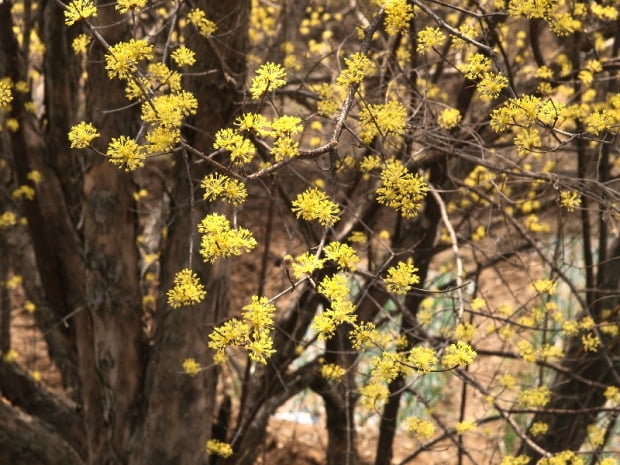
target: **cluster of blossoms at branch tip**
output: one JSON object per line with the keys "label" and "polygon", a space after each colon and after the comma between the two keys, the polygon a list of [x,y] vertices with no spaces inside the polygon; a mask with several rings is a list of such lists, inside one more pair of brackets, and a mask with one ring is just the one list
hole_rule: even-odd
{"label": "cluster of blossoms at branch tip", "polygon": [[268,358],[275,352],[271,335],[274,325],[275,306],[264,297],[253,296],[251,303],[243,307],[241,319],[233,318],[215,328],[209,336],[208,346],[215,351],[214,361],[219,364],[227,360],[225,350],[229,347],[235,346],[244,348],[252,360],[265,365]]}
{"label": "cluster of blossoms at branch tip", "polygon": [[92,123],[88,123],[83,121],[72,127],[68,135],[68,138],[70,142],[70,147],[80,149],[88,147],[90,145],[91,141],[100,136],[100,134],[97,130]]}
{"label": "cluster of blossoms at branch tip", "polygon": [[123,14],[128,12],[137,13],[145,7],[147,0],[117,0],[115,7],[116,10]]}
{"label": "cluster of blossoms at branch tip", "polygon": [[0,79],[0,110],[8,108],[13,99],[11,82],[8,78]]}
{"label": "cluster of blossoms at branch tip", "polygon": [[411,20],[414,16],[413,7],[407,0],[378,0],[377,3],[383,7],[385,11],[385,15],[384,24],[386,32],[390,35],[394,35],[400,32],[405,32],[407,29]]}
{"label": "cluster of blossoms at branch tip", "polygon": [[454,368],[455,367],[459,367],[463,368],[473,363],[477,355],[476,351],[467,343],[462,341],[457,341],[457,344],[451,344],[445,348],[442,357],[442,363],[444,367]]}
{"label": "cluster of blossoms at branch tip", "polygon": [[411,289],[413,285],[418,284],[420,280],[419,276],[415,274],[418,270],[418,268],[414,266],[411,257],[405,262],[401,261],[387,270],[387,275],[384,279],[388,291],[401,295],[405,294]]}
{"label": "cluster of blossoms at branch tip", "polygon": [[405,420],[405,426],[409,432],[422,439],[429,439],[433,437],[435,433],[435,425],[431,421],[422,419],[417,417],[410,417]]}
{"label": "cluster of blossoms at branch tip", "polygon": [[443,42],[446,38],[445,34],[437,27],[432,27],[428,26],[419,32],[417,40],[417,46],[416,50],[421,53],[425,53]]}
{"label": "cluster of blossoms at branch tip", "polygon": [[247,195],[247,191],[244,184],[240,181],[218,173],[213,173],[204,177],[201,183],[201,187],[205,190],[204,199],[210,201],[214,201],[219,198],[233,205],[239,205],[246,201]]}
{"label": "cluster of blossoms at branch tip", "polygon": [[97,8],[92,0],[72,0],[67,6],[67,8],[64,13],[65,19],[65,24],[69,26],[74,24],[79,21],[92,17],[97,16]]}
{"label": "cluster of blossoms at branch tip", "polygon": [[183,363],[182,366],[184,372],[188,375],[192,377],[197,375],[201,370],[202,368],[200,364],[193,358],[186,358]]}
{"label": "cluster of blossoms at branch tip", "polygon": [[252,251],[257,243],[250,231],[242,227],[232,228],[230,222],[224,215],[217,213],[206,215],[198,226],[198,230],[202,235],[200,252],[205,262],[213,263],[219,258],[226,257],[234,255],[237,256],[244,252]]}
{"label": "cluster of blossoms at branch tip", "polygon": [[344,59],[347,66],[338,77],[336,82],[341,85],[346,87],[347,86],[361,83],[364,78],[368,76],[374,71],[375,67],[372,61],[367,56],[360,52],[356,52],[349,57]]}
{"label": "cluster of blossoms at branch tip", "polygon": [[174,280],[174,287],[167,292],[168,303],[171,307],[176,308],[183,306],[188,306],[197,304],[203,301],[206,295],[206,291],[197,274],[190,269],[186,268],[176,273]]}
{"label": "cluster of blossoms at branch tip", "polygon": [[153,45],[148,44],[147,40],[139,39],[141,40],[130,39],[129,41],[123,42],[119,42],[109,47],[108,51],[105,56],[106,65],[105,67],[108,72],[108,78],[130,79],[137,70],[139,62],[153,59]]}
{"label": "cluster of blossoms at branch tip", "polygon": [[106,155],[111,163],[128,172],[133,171],[143,166],[146,158],[146,154],[144,148],[136,143],[135,141],[127,136],[121,135],[120,137],[112,138],[106,151]]}
{"label": "cluster of blossoms at branch tip", "polygon": [[227,458],[233,455],[233,450],[230,444],[220,441],[216,439],[211,439],[206,442],[205,449],[208,455],[215,455],[219,456],[223,458]]}
{"label": "cluster of blossoms at branch tip", "polygon": [[401,213],[403,217],[408,219],[416,216],[428,191],[428,187],[425,181],[420,175],[411,173],[401,162],[395,159],[389,159],[381,172],[382,187],[378,188],[376,192],[377,200],[379,203],[395,209]]}
{"label": "cluster of blossoms at branch tip", "polygon": [[319,285],[318,292],[330,300],[330,305],[314,318],[311,328],[317,333],[319,340],[325,340],[329,339],[334,335],[336,330],[341,324],[348,323],[352,324],[356,322],[355,306],[350,300],[349,282],[346,276],[342,274],[337,274],[330,276],[326,276]]}
{"label": "cluster of blossoms at branch tip", "polygon": [[446,108],[439,114],[437,118],[437,122],[440,127],[444,129],[451,129],[457,126],[461,120],[462,116],[459,110],[455,108]]}
{"label": "cluster of blossoms at branch tip", "polygon": [[193,66],[196,62],[195,52],[187,47],[185,46],[180,46],[171,53],[171,57],[178,66]]}
{"label": "cluster of blossoms at branch tip", "polygon": [[322,377],[329,381],[338,381],[342,379],[346,373],[346,370],[342,367],[336,364],[331,363],[327,363],[322,365],[320,371]]}
{"label": "cluster of blossoms at branch tip", "polygon": [[518,399],[519,405],[526,407],[534,408],[543,407],[549,403],[551,396],[551,391],[545,386],[541,386],[537,388],[526,389],[519,392]]}
{"label": "cluster of blossoms at branch tip", "polygon": [[301,218],[307,221],[315,220],[325,227],[334,225],[339,219],[338,215],[340,210],[337,204],[330,199],[325,193],[317,188],[307,188],[304,192],[300,193],[292,203],[292,211],[296,214],[297,218]]}
{"label": "cluster of blossoms at branch tip", "polygon": [[381,135],[385,137],[390,134],[401,136],[405,133],[407,112],[405,107],[399,102],[395,101],[391,101],[385,104],[369,104],[364,107],[360,113],[359,118],[361,128],[360,137],[365,143],[370,144],[375,136]]}
{"label": "cluster of blossoms at branch tip", "polygon": [[207,18],[205,12],[197,8],[194,8],[188,13],[187,18],[192,25],[197,28],[201,36],[205,37],[205,38],[209,37],[217,31],[217,25],[212,21]]}
{"label": "cluster of blossoms at branch tip", "polygon": [[253,99],[258,99],[265,93],[286,85],[286,71],[281,65],[269,62],[268,62],[257,69],[256,74],[251,83],[250,90]]}
{"label": "cluster of blossoms at branch tip", "polygon": [[232,162],[237,165],[241,165],[251,162],[254,156],[256,149],[253,144],[249,139],[244,137],[237,131],[231,128],[223,128],[218,131],[215,136],[215,140],[213,146],[216,149],[223,149],[229,151]]}

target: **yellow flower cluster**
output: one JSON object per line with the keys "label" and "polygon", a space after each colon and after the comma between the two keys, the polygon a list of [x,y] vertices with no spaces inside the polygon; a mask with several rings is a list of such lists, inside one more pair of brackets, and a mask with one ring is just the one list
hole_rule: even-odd
{"label": "yellow flower cluster", "polygon": [[339,209],[338,205],[334,202],[322,191],[317,188],[307,188],[304,192],[300,193],[292,203],[292,211],[296,214],[297,218],[301,218],[307,221],[317,220],[322,226],[326,227],[334,225],[338,220]]}
{"label": "yellow flower cluster", "polygon": [[243,252],[251,251],[255,247],[257,243],[250,231],[241,227],[231,228],[230,222],[224,215],[217,213],[213,213],[204,217],[198,227],[198,231],[202,233],[200,253],[205,261],[211,263],[215,262],[218,258],[239,255]]}
{"label": "yellow flower cluster", "polygon": [[433,27],[427,26],[419,32],[417,39],[417,46],[416,50],[421,53],[425,53],[443,42],[446,38],[445,34],[437,27]]}
{"label": "yellow flower cluster", "polygon": [[273,347],[273,340],[270,334],[273,328],[274,322],[275,307],[264,297],[253,296],[251,303],[242,308],[242,318],[233,318],[215,328],[209,336],[208,346],[217,352],[213,358],[216,363],[222,363],[226,360],[225,349],[232,346],[242,347],[248,352],[248,356],[255,362],[266,364],[268,359],[275,351]]}
{"label": "yellow flower cluster", "polygon": [[331,338],[339,326],[344,323],[354,323],[356,319],[356,315],[354,314],[355,306],[349,299],[349,284],[348,279],[344,275],[338,274],[331,276],[324,277],[317,290],[330,301],[330,306],[324,310],[314,318],[312,325],[312,329],[317,333],[320,340],[325,340]]}
{"label": "yellow flower cluster", "polygon": [[387,275],[384,279],[388,291],[401,295],[405,294],[411,289],[413,285],[418,284],[420,280],[419,276],[415,274],[418,268],[414,266],[412,260],[408,258],[407,262],[398,261],[397,265],[390,267],[387,271]]}
{"label": "yellow flower cluster", "polygon": [[7,228],[13,226],[17,224],[17,217],[15,213],[10,211],[7,211],[1,214],[0,215],[0,229]]}
{"label": "yellow flower cluster", "polygon": [[111,163],[129,172],[143,166],[146,156],[146,154],[143,147],[139,146],[134,140],[126,136],[123,135],[116,138],[112,138],[106,150],[106,155]]}
{"label": "yellow flower cluster", "polygon": [[196,63],[195,52],[185,46],[180,46],[175,50],[171,53],[171,57],[178,66],[191,66]]}
{"label": "yellow flower cluster", "polygon": [[551,395],[551,391],[545,386],[541,386],[537,388],[523,390],[519,393],[518,398],[519,405],[526,407],[532,408],[543,407],[550,401]]}
{"label": "yellow flower cluster", "polygon": [[250,88],[250,92],[253,98],[254,99],[258,99],[265,93],[286,85],[286,71],[281,65],[268,62],[257,69],[256,74],[252,81]]}
{"label": "yellow flower cluster", "polygon": [[394,101],[390,101],[385,104],[369,104],[364,107],[360,113],[359,118],[361,128],[360,137],[365,143],[370,144],[375,136],[381,135],[385,137],[390,134],[401,136],[405,133],[406,125],[407,110],[400,102]]}
{"label": "yellow flower cluster", "polygon": [[384,23],[386,31],[389,35],[394,35],[400,32],[404,32],[407,30],[410,20],[414,17],[413,6],[406,0],[384,0],[382,1],[385,12],[385,16]]}
{"label": "yellow flower cluster", "polygon": [[197,28],[201,36],[208,37],[215,33],[217,29],[217,25],[212,21],[207,18],[205,12],[197,8],[194,8],[188,13],[187,18],[192,25]]}
{"label": "yellow flower cluster", "polygon": [[327,364],[323,364],[320,369],[322,377],[328,380],[333,381],[337,381],[341,380],[344,376],[346,372],[344,368],[336,364],[329,363]]}
{"label": "yellow flower cluster", "polygon": [[531,460],[527,455],[521,455],[517,456],[504,456],[501,461],[500,465],[529,465],[529,464]]}
{"label": "yellow flower cluster", "polygon": [[579,456],[573,451],[569,450],[565,450],[558,453],[550,457],[543,458],[537,462],[537,465],[585,465],[585,461],[583,457]]}
{"label": "yellow flower cluster", "polygon": [[175,286],[167,292],[167,302],[171,307],[176,308],[183,306],[188,306],[197,304],[203,301],[206,295],[206,291],[197,274],[190,269],[186,268],[176,273],[173,281]]}
{"label": "yellow flower cluster", "polygon": [[418,437],[422,439],[429,439],[433,437],[435,433],[435,428],[434,424],[430,421],[421,419],[417,417],[410,417],[405,420],[405,426],[408,431],[415,434]]}
{"label": "yellow flower cluster", "polygon": [[149,60],[153,58],[153,46],[148,44],[146,40],[139,40],[131,39],[125,42],[120,42],[111,46],[105,56],[106,65],[105,67],[108,72],[108,77],[111,79],[115,78],[126,79],[130,79],[133,74],[137,71],[139,62]]}
{"label": "yellow flower cluster", "polygon": [[118,11],[123,14],[130,11],[134,13],[138,12],[144,8],[148,0],[117,0],[115,8]]}
{"label": "yellow flower cluster", "polygon": [[244,184],[240,181],[218,173],[213,173],[204,177],[201,183],[201,187],[205,190],[204,199],[209,201],[213,201],[219,198],[233,205],[239,205],[246,201],[247,195],[247,191]]}
{"label": "yellow flower cluster", "polygon": [[462,116],[459,110],[455,108],[446,108],[439,114],[437,118],[437,122],[440,127],[444,129],[451,129],[457,126],[461,120]]}
{"label": "yellow flower cluster", "polygon": [[8,108],[13,99],[11,83],[9,79],[0,79],[0,109],[3,110]]}
{"label": "yellow flower cluster", "polygon": [[229,151],[231,159],[235,164],[240,165],[251,162],[254,156],[256,149],[250,140],[244,137],[235,130],[231,128],[220,129],[216,134],[213,146],[216,149],[223,149]]}
{"label": "yellow flower cluster", "polygon": [[89,146],[91,141],[100,136],[100,134],[97,130],[92,123],[87,123],[83,121],[72,127],[68,135],[68,140],[69,138],[71,148],[76,148],[80,149],[85,148]]}
{"label": "yellow flower cluster", "polygon": [[365,55],[362,53],[358,52],[345,59],[345,63],[347,66],[338,77],[336,82],[340,85],[347,86],[361,83],[363,79],[372,73],[375,68],[371,60]]}
{"label": "yellow flower cluster", "polygon": [[420,208],[428,190],[428,186],[421,176],[412,174],[400,161],[393,159],[388,160],[381,173],[382,187],[378,188],[376,194],[379,203],[398,210],[404,218],[412,218],[416,216]]}
{"label": "yellow flower cluster", "polygon": [[205,449],[208,455],[215,455],[219,456],[223,458],[227,458],[233,455],[233,450],[230,444],[220,441],[216,439],[211,439],[206,442]]}
{"label": "yellow flower cluster", "polygon": [[445,348],[442,358],[442,365],[449,368],[461,367],[465,367],[471,364],[478,355],[468,343],[458,340],[456,344],[451,344]]}
{"label": "yellow flower cluster", "polygon": [[79,21],[86,19],[90,17],[97,16],[97,9],[95,5],[92,0],[72,0],[67,6],[67,8],[64,13],[65,19],[65,24],[69,26],[74,24]]}
{"label": "yellow flower cluster", "polygon": [[335,241],[328,244],[324,249],[324,255],[327,260],[331,260],[336,263],[339,270],[344,271],[348,270],[355,271],[360,260],[360,259],[355,250],[350,245]]}
{"label": "yellow flower cluster", "polygon": [[182,365],[184,372],[188,375],[192,377],[197,375],[201,370],[201,365],[193,358],[189,358],[185,359]]}

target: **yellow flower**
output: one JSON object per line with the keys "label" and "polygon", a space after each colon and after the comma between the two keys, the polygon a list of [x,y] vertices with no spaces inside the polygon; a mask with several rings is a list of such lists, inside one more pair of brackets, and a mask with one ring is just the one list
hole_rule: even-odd
{"label": "yellow flower", "polygon": [[531,426],[529,430],[529,433],[533,436],[535,436],[547,433],[549,425],[547,423],[543,422],[534,422]]}
{"label": "yellow flower", "polygon": [[196,376],[201,370],[201,365],[193,358],[188,358],[183,361],[182,367],[185,373],[192,377]]}
{"label": "yellow flower", "polygon": [[117,0],[117,3],[115,7],[116,10],[123,14],[129,11],[135,12],[139,12],[146,4],[147,0]]}
{"label": "yellow flower", "polygon": [[205,12],[197,8],[190,10],[187,16],[188,21],[195,26],[198,30],[201,36],[208,37],[215,33],[217,29],[217,25],[212,21],[206,18]]}
{"label": "yellow flower", "polygon": [[420,208],[428,190],[426,183],[422,177],[416,174],[411,173],[400,161],[393,159],[388,160],[381,173],[382,187],[378,188],[376,192],[378,202],[382,204],[400,211],[404,218],[412,218],[416,216]]}
{"label": "yellow flower", "polygon": [[72,0],[67,6],[67,8],[64,13],[65,19],[65,24],[69,26],[73,25],[74,23],[90,17],[97,16],[97,10],[95,5],[92,0]]}
{"label": "yellow flower", "polygon": [[106,65],[105,67],[108,72],[108,77],[111,79],[115,77],[123,79],[129,79],[133,73],[137,71],[137,66],[140,61],[153,59],[153,46],[148,44],[146,40],[139,40],[131,39],[126,42],[120,42],[111,46],[105,56]]}
{"label": "yellow flower", "polygon": [[220,441],[216,439],[211,439],[206,442],[205,448],[208,455],[217,455],[222,457],[227,458],[233,455],[233,450],[230,444]]}
{"label": "yellow flower", "polygon": [[15,349],[9,349],[5,354],[4,352],[3,358],[2,358],[5,363],[12,363],[16,362],[19,354],[18,353]]}
{"label": "yellow flower", "polygon": [[188,268],[186,268],[176,273],[174,280],[174,287],[167,292],[168,299],[167,302],[171,307],[176,308],[183,306],[188,306],[197,304],[204,300],[206,293],[204,286],[201,282],[197,274]]}
{"label": "yellow flower", "polygon": [[416,370],[422,374],[430,373],[438,362],[438,358],[433,349],[421,346],[416,346],[410,350],[406,360],[407,365]]}
{"label": "yellow flower", "polygon": [[179,66],[185,66],[183,65],[191,66],[195,64],[196,60],[194,51],[184,46],[181,46],[175,50],[171,53],[171,57],[175,62]]}
{"label": "yellow flower", "polygon": [[198,230],[202,235],[200,252],[205,262],[214,263],[219,257],[237,256],[244,252],[249,252],[255,247],[257,243],[250,231],[241,227],[231,228],[230,222],[224,215],[217,213],[206,215],[198,226]]}
{"label": "yellow flower", "polygon": [[233,205],[239,205],[245,201],[247,197],[247,191],[244,184],[240,181],[218,173],[214,173],[204,177],[200,186],[205,189],[204,200],[213,201],[219,198]]}
{"label": "yellow flower", "polygon": [[384,4],[385,14],[385,18],[384,22],[387,34],[393,35],[407,30],[410,20],[414,17],[413,9],[413,5],[409,4],[406,0],[386,0]]}
{"label": "yellow flower", "polygon": [[455,429],[458,435],[459,434],[463,434],[476,428],[476,426],[477,426],[475,422],[469,420],[465,420],[460,422],[455,425]]}
{"label": "yellow flower", "polygon": [[580,193],[575,191],[561,191],[560,194],[560,202],[561,206],[565,208],[567,211],[572,212],[581,204]]}
{"label": "yellow flower", "polygon": [[357,254],[353,248],[347,244],[336,242],[330,242],[324,249],[325,259],[334,261],[338,266],[338,270],[348,270],[355,271],[360,260]]}
{"label": "yellow flower", "polygon": [[343,86],[347,86],[359,83],[374,70],[374,66],[371,60],[365,55],[362,53],[358,52],[351,55],[349,58],[345,58],[345,63],[347,67],[340,75],[337,79],[337,83]]}
{"label": "yellow flower", "polygon": [[445,40],[446,36],[439,28],[427,26],[419,32],[417,40],[417,46],[416,50],[419,52],[424,53],[428,51],[436,46]]}
{"label": "yellow flower", "polygon": [[143,147],[140,146],[132,139],[126,136],[121,136],[117,138],[112,138],[108,146],[106,153],[111,163],[127,171],[133,171],[144,165],[145,155]]}
{"label": "yellow flower", "polygon": [[442,364],[447,367],[453,368],[454,367],[465,367],[472,364],[477,355],[477,354],[469,344],[462,341],[457,341],[457,343],[449,345],[444,351],[442,359]]}
{"label": "yellow flower", "polygon": [[415,274],[418,268],[414,266],[412,260],[408,259],[406,263],[401,261],[395,266],[390,267],[387,271],[387,275],[384,281],[389,292],[393,292],[402,295],[406,294],[412,287],[414,285],[420,282],[419,276]]}
{"label": "yellow flower", "polygon": [[215,140],[213,146],[216,149],[223,149],[229,151],[233,163],[239,165],[251,162],[254,156],[256,150],[252,142],[233,129],[229,128],[223,128],[218,131],[215,136]]}
{"label": "yellow flower", "polygon": [[446,108],[441,112],[437,118],[437,122],[440,127],[444,129],[451,129],[457,126],[461,120],[462,116],[459,110],[455,108]]}
{"label": "yellow flower", "polygon": [[291,210],[296,214],[297,218],[301,218],[307,221],[316,220],[323,226],[331,226],[338,221],[339,206],[331,200],[330,200],[326,194],[317,188],[310,188],[299,194],[296,199],[292,202],[292,206]]}
{"label": "yellow flower", "polygon": [[22,185],[18,188],[12,191],[12,197],[15,199],[25,198],[29,200],[33,200],[36,194],[36,191],[30,186],[26,185]]}
{"label": "yellow flower", "polygon": [[9,79],[0,79],[0,109],[7,107],[12,102],[13,98],[12,91],[12,87]]}
{"label": "yellow flower", "polygon": [[399,102],[395,101],[390,101],[385,104],[369,104],[364,107],[360,113],[359,118],[361,128],[360,137],[365,143],[370,144],[375,136],[380,135],[385,137],[390,134],[400,136],[404,134],[406,126],[407,109]]}
{"label": "yellow flower", "polygon": [[423,420],[417,417],[411,417],[405,420],[405,425],[408,431],[423,439],[429,439],[434,436],[435,432],[435,426],[431,421],[427,420]]}
{"label": "yellow flower", "polygon": [[325,364],[321,366],[321,376],[327,380],[334,381],[338,381],[342,379],[346,372],[344,368],[336,364],[333,364]]}
{"label": "yellow flower", "polygon": [[81,122],[72,127],[68,135],[69,141],[71,142],[70,147],[80,149],[85,148],[89,146],[91,141],[96,138],[100,136],[100,134],[97,130],[91,123]]}
{"label": "yellow flower", "polygon": [[545,293],[551,295],[555,294],[556,290],[556,283],[548,279],[541,279],[535,281],[531,283],[531,287],[533,288],[535,292],[540,294]]}
{"label": "yellow flower", "polygon": [[286,85],[286,73],[285,68],[278,64],[267,62],[256,71],[256,75],[252,81],[250,89],[250,93],[254,99],[258,99],[266,92],[274,90],[285,85]]}
{"label": "yellow flower", "polygon": [[518,396],[518,401],[521,406],[526,407],[534,408],[539,407],[544,407],[550,400],[551,392],[545,385],[540,387],[531,389],[527,389],[520,392]]}

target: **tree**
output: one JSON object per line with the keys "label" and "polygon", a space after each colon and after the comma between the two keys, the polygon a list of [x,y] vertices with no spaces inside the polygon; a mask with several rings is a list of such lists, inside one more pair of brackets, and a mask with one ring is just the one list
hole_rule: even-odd
{"label": "tree", "polygon": [[[144,0],[111,3],[76,0],[69,3],[0,2],[0,47],[1,188],[0,221],[2,296],[0,335],[0,461],[8,463],[133,464],[255,463],[264,451],[269,421],[286,402],[306,390],[317,394],[324,408],[327,464],[358,464],[360,413],[379,418],[375,464],[392,464],[397,434],[413,434],[420,448],[397,459],[406,464],[441,445],[451,451],[454,463],[613,463],[620,406],[620,248],[616,226],[619,214],[617,132],[620,115],[616,57],[620,42],[617,6],[605,3],[489,1],[455,3],[398,0],[346,2],[249,1],[148,3]],[[60,377],[61,393],[31,373],[14,340],[17,309],[30,309]]]}

